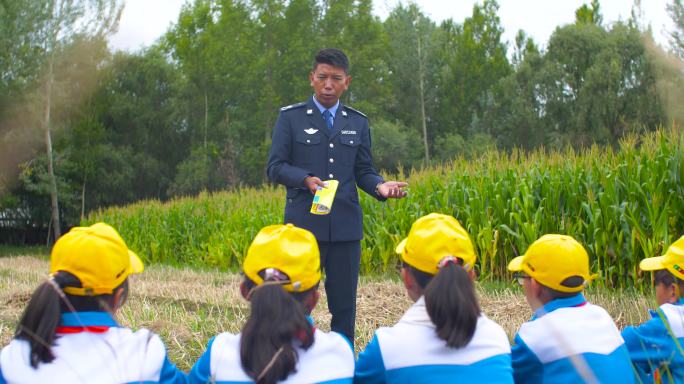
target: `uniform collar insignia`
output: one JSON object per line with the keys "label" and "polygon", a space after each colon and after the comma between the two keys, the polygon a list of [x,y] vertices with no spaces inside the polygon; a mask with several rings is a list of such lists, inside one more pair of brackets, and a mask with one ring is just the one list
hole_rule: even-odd
{"label": "uniform collar insignia", "polygon": [[317,131],[318,133],[318,129],[310,128],[303,131],[307,133],[307,134],[312,135],[316,133]]}
{"label": "uniform collar insignia", "polygon": [[343,110],[342,112],[341,110],[342,115],[345,117],[347,117],[347,112]]}
{"label": "uniform collar insignia", "polygon": [[308,115],[312,115],[313,113],[313,109],[307,109],[306,114]]}

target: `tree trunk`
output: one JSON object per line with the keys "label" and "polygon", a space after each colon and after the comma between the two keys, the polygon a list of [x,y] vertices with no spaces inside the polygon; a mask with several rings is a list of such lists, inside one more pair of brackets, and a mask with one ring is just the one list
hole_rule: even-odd
{"label": "tree trunk", "polygon": [[85,203],[86,184],[87,178],[87,172],[86,174],[85,172],[82,186],[81,201],[81,210],[80,219],[81,223],[84,219]]}
{"label": "tree trunk", "polygon": [[208,96],[206,91],[205,89],[204,95],[205,107],[204,136],[204,147],[206,153],[207,144],[207,140],[208,122]]}
{"label": "tree trunk", "polygon": [[426,164],[430,162],[429,152],[427,132],[426,122],[424,88],[424,66],[423,62],[421,41],[420,32],[418,27],[418,23],[416,22],[417,50],[419,66],[419,93],[421,112],[421,118],[425,155],[425,160]]}
{"label": "tree trunk", "polygon": [[51,131],[50,124],[51,126],[51,97],[53,78],[53,58],[50,56],[48,67],[48,71],[45,88],[45,100],[44,123],[45,139],[47,155],[48,178],[49,178],[51,201],[51,219],[54,236],[54,240],[57,241],[61,235],[58,198],[58,194],[54,169],[52,148]]}

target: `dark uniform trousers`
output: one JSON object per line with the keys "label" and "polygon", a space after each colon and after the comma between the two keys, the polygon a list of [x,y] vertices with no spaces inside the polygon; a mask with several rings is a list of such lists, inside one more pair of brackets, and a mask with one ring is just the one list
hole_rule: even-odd
{"label": "dark uniform trousers", "polygon": [[[286,187],[286,199],[284,221],[311,231],[318,241],[321,254],[321,266],[326,272],[325,286],[329,309],[332,315],[331,329],[347,336],[353,344],[356,296],[360,258],[360,241],[363,235],[363,222],[357,187],[379,200],[385,200],[375,194],[375,187],[384,180],[375,170],[372,163],[370,133],[366,116],[350,107],[339,104],[332,129],[328,128],[319,110],[310,97],[309,101],[282,108],[274,129],[267,169],[269,179]],[[310,213],[313,196],[303,183],[306,176],[316,176],[322,180],[335,179],[340,183],[329,215],[315,215]]]}

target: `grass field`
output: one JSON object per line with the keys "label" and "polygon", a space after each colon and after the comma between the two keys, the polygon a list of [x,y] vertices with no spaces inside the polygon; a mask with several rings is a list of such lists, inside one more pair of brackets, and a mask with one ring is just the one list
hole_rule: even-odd
{"label": "grass field", "polygon": [[[239,275],[217,271],[201,271],[152,265],[141,275],[132,277],[130,300],[118,315],[119,322],[133,328],[147,327],[159,333],[167,346],[171,360],[183,369],[189,369],[200,355],[211,337],[223,331],[239,332],[249,312],[248,304],[238,295]],[[48,262],[44,256],[0,256],[0,345],[6,345],[11,338],[18,319],[33,290],[48,275]],[[396,322],[411,304],[398,280],[392,275],[382,278],[362,277],[358,297],[356,349],[363,349],[377,327],[390,325]],[[521,324],[530,318],[530,311],[519,288],[512,283],[479,284],[481,306],[484,312],[503,327],[511,339]],[[654,303],[654,299],[633,291],[625,292],[597,288],[586,293],[589,300],[606,308],[620,328],[647,320],[647,307]],[[322,299],[313,315],[319,329],[328,330],[329,318],[326,308],[325,295],[322,291]]]}

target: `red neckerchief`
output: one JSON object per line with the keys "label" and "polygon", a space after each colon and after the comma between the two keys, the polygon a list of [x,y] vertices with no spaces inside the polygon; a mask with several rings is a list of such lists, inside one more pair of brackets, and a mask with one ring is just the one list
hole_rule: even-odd
{"label": "red neckerchief", "polygon": [[73,334],[85,332],[94,333],[99,334],[107,332],[110,328],[109,326],[61,326],[56,328],[56,333],[61,334]]}

